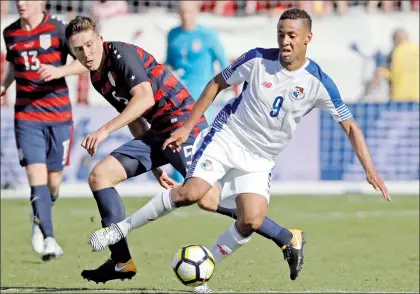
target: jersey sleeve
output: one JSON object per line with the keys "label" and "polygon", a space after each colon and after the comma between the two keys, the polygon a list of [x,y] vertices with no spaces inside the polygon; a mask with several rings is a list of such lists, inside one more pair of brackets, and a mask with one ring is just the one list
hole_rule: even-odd
{"label": "jersey sleeve", "polygon": [[124,83],[130,90],[134,87],[138,85],[143,82],[148,82],[149,80],[148,76],[145,70],[143,62],[134,45],[121,43],[118,44],[114,43],[108,43],[109,49],[109,55],[111,55],[115,66],[119,75],[121,75],[124,81]]}
{"label": "jersey sleeve", "polygon": [[252,49],[242,55],[234,62],[228,66],[222,71],[222,75],[224,79],[229,85],[240,84],[245,81],[249,82],[252,69],[254,61],[257,56],[257,49]]}
{"label": "jersey sleeve", "polygon": [[316,107],[329,111],[332,116],[336,122],[340,122],[352,118],[352,114],[345,103],[342,101],[341,96],[338,89],[336,85],[330,77],[323,73],[320,88],[316,102]]}

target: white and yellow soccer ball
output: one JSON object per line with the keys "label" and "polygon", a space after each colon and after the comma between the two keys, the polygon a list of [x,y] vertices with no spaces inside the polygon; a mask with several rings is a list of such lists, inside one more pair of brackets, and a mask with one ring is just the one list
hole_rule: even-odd
{"label": "white and yellow soccer ball", "polygon": [[172,265],[174,271],[177,277],[184,285],[193,287],[201,285],[209,281],[213,274],[215,269],[215,265],[214,258],[211,252],[205,247],[201,245],[188,245],[183,247],[175,254]]}

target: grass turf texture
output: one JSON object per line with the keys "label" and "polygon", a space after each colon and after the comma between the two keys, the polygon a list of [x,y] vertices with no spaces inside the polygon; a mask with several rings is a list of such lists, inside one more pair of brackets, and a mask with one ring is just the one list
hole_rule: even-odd
{"label": "grass turf texture", "polygon": [[[419,196],[395,196],[390,204],[379,196],[347,195],[342,196],[294,196],[272,197],[268,215],[286,227],[304,229],[308,237],[303,270],[296,281],[290,281],[288,267],[279,248],[272,242],[257,235],[246,245],[216,267],[216,271],[209,285],[215,292],[368,292],[372,291],[419,292]],[[108,258],[110,252],[92,253],[87,243],[89,234],[100,227],[100,220],[93,197],[74,199],[64,198],[58,200],[53,209],[55,236],[65,253],[62,258],[45,264],[31,249],[30,242],[31,228],[28,215],[30,210],[28,200],[1,200],[1,292],[30,291],[106,292],[113,289],[119,291],[150,292],[154,291],[169,292],[191,291],[177,280],[171,268],[172,258],[179,248],[191,242],[210,247],[221,232],[233,221],[226,217],[202,211],[196,206],[181,209],[130,234],[129,243],[139,273],[130,281],[113,281],[103,285],[85,281],[80,276],[81,270],[95,268]],[[134,212],[146,202],[148,198],[123,198],[128,213]]]}

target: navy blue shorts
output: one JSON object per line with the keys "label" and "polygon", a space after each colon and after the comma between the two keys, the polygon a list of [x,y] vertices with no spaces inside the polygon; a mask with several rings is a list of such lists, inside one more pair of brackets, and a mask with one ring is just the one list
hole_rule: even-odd
{"label": "navy blue shorts", "polygon": [[162,145],[169,135],[157,135],[150,131],[143,136],[138,137],[130,141],[111,152],[111,155],[117,159],[121,163],[125,170],[128,178],[134,177],[149,171],[152,169],[168,164],[170,164],[185,177],[188,167],[191,163],[192,155],[192,148],[195,138],[191,136],[189,138],[182,146],[182,151],[173,153],[171,149],[167,148],[162,151]]}
{"label": "navy blue shorts", "polygon": [[73,128],[72,124],[53,126],[44,126],[16,123],[15,123],[15,135],[19,158],[21,166],[25,166],[36,163],[42,163],[46,164],[49,171],[59,171],[63,170],[64,166],[69,164],[69,158]]}

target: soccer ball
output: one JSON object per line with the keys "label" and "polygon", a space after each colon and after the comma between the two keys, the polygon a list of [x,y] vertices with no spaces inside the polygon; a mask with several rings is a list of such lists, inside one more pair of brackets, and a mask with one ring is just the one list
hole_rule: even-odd
{"label": "soccer ball", "polygon": [[172,265],[174,271],[177,277],[184,285],[193,287],[201,285],[210,280],[213,274],[215,267],[214,257],[210,251],[205,247],[201,245],[188,245],[183,247],[175,254]]}

